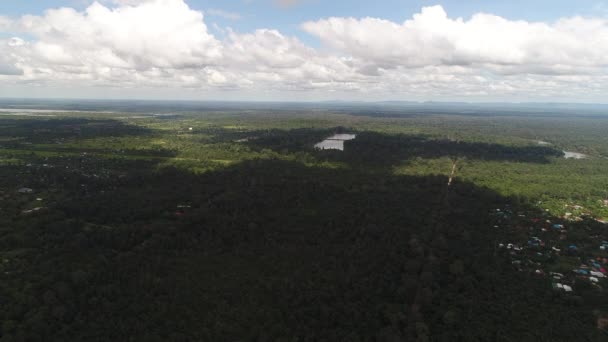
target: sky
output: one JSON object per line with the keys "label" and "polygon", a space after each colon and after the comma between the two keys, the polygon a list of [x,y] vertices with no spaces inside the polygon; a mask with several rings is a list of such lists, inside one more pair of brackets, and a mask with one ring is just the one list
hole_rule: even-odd
{"label": "sky", "polygon": [[0,97],[111,98],[272,101],[359,100],[507,102],[584,102],[605,103],[608,93],[608,1],[522,0],[503,1],[489,0],[381,0],[371,1],[349,0],[49,0],[0,0]]}

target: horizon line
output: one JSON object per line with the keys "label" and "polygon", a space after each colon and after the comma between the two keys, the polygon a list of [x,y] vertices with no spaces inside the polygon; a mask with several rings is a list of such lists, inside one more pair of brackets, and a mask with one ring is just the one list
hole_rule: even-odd
{"label": "horizon line", "polygon": [[485,105],[497,104],[518,105],[585,105],[608,106],[608,103],[594,102],[552,101],[484,101],[430,100],[342,100],[338,99],[322,100],[247,100],[231,99],[227,100],[215,99],[173,99],[169,98],[165,99],[129,98],[115,98],[55,97],[5,97],[0,95],[0,101],[6,100],[21,101],[105,101],[160,102],[182,102],[211,103],[246,103],[269,104],[316,104],[339,103],[374,104],[380,104],[384,103],[417,104],[421,105],[428,104],[452,104]]}

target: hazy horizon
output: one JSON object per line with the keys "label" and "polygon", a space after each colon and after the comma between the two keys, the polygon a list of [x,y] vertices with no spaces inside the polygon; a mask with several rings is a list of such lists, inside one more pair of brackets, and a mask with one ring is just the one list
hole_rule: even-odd
{"label": "hazy horizon", "polygon": [[608,106],[608,102],[587,102],[565,101],[492,101],[471,101],[467,99],[455,100],[410,100],[406,99],[378,100],[356,99],[342,100],[344,99],[331,99],[319,100],[309,99],[301,100],[288,98],[283,100],[243,99],[205,99],[155,98],[109,97],[34,97],[6,97],[0,96],[0,107],[3,102],[12,101],[21,101],[26,102],[31,101],[42,102],[46,101],[51,102],[65,101],[70,102],[76,102],[80,101],[85,102],[146,102],[205,103],[267,103],[271,104],[275,103],[312,104],[335,103],[370,104],[410,104],[415,105],[452,104],[475,105],[552,105],[597,106]]}

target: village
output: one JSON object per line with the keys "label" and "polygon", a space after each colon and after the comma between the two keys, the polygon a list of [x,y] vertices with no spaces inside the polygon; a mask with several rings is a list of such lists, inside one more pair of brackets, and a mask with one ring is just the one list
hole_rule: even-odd
{"label": "village", "polygon": [[[602,219],[594,218],[592,214],[582,206],[574,204],[567,204],[561,217],[552,217],[547,211],[513,212],[510,207],[496,209],[492,214],[496,220],[493,228],[501,238],[496,247],[497,254],[506,255],[515,269],[547,280],[547,284],[553,291],[575,294],[580,288],[602,290],[607,286],[608,268],[608,235],[606,231],[608,224]],[[608,207],[608,200],[604,200],[602,204]]]}

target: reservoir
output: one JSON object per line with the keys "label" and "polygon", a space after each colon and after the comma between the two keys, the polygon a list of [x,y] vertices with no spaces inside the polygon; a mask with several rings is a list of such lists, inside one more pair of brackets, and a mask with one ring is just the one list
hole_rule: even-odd
{"label": "reservoir", "polygon": [[354,140],[357,136],[354,134],[336,134],[316,144],[315,148],[323,150],[327,150],[330,149],[344,151],[344,141],[350,140]]}
{"label": "reservoir", "polygon": [[583,159],[587,158],[587,155],[581,153],[564,151],[564,158],[569,159]]}

